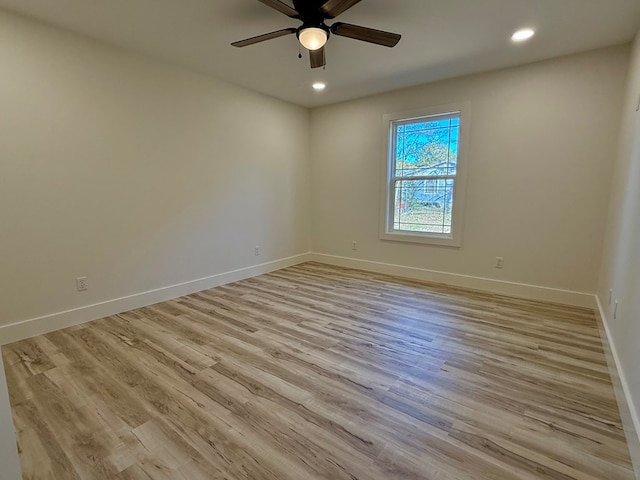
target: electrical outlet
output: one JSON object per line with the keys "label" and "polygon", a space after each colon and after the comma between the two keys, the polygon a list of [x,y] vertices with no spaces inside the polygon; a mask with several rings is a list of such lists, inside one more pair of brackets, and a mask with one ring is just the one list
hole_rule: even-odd
{"label": "electrical outlet", "polygon": [[610,306],[612,302],[613,290],[611,289],[609,290],[608,305]]}
{"label": "electrical outlet", "polygon": [[79,277],[77,278],[76,279],[76,283],[77,291],[84,291],[88,290],[87,277]]}
{"label": "electrical outlet", "polygon": [[352,245],[351,249],[355,251],[356,249],[357,251],[357,243],[356,241],[352,241]]}
{"label": "electrical outlet", "polygon": [[498,269],[503,269],[504,265],[504,258],[502,257],[496,257],[495,268]]}
{"label": "electrical outlet", "polygon": [[261,254],[261,250],[260,246],[255,246],[254,249],[254,255],[256,256],[260,256]]}
{"label": "electrical outlet", "polygon": [[614,321],[617,317],[618,303],[617,299],[615,302],[613,315]]}

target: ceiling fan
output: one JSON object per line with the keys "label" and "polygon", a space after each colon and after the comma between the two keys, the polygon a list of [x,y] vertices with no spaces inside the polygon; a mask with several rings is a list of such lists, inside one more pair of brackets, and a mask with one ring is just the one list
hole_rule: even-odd
{"label": "ceiling fan", "polygon": [[309,50],[311,68],[318,68],[326,65],[325,44],[331,34],[389,47],[393,47],[401,40],[401,35],[337,21],[330,26],[325,25],[325,20],[334,18],[360,2],[362,0],[293,0],[293,8],[279,0],[257,0],[291,18],[302,21],[302,25],[296,28],[292,27],[257,36],[232,43],[231,45],[237,47],[243,47],[287,35],[295,34],[302,46]]}

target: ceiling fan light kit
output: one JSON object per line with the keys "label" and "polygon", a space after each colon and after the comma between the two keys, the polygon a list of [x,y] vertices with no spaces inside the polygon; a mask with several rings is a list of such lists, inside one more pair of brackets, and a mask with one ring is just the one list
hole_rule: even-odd
{"label": "ceiling fan light kit", "polygon": [[326,43],[328,39],[328,31],[321,28],[315,27],[307,27],[299,30],[297,34],[299,40],[302,46],[311,51],[316,50],[323,47]]}
{"label": "ceiling fan light kit", "polygon": [[325,20],[334,18],[355,5],[362,0],[293,0],[294,8],[278,0],[257,0],[262,3],[294,19],[302,21],[302,25],[297,28],[292,27],[234,42],[230,45],[237,47],[243,47],[295,33],[301,45],[310,52],[310,58],[311,68],[318,68],[326,65],[325,45],[331,34],[389,47],[393,47],[401,40],[401,35],[361,26],[338,22],[330,26],[325,25]]}

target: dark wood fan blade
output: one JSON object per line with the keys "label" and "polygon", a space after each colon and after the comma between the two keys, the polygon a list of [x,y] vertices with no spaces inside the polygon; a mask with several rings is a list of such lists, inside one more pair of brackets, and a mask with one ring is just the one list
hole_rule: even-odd
{"label": "dark wood fan blade", "polygon": [[333,34],[384,46],[393,47],[400,41],[402,35],[369,28],[340,22],[336,22],[331,27],[331,31]]}
{"label": "dark wood fan blade", "polygon": [[231,43],[232,46],[237,47],[243,47],[251,45],[279,37],[296,33],[297,29],[295,28],[288,28],[261,35],[238,41]]}
{"label": "dark wood fan blade", "polygon": [[311,68],[317,68],[325,66],[326,62],[325,48],[324,46],[319,49],[315,50],[309,50]]}
{"label": "dark wood fan blade", "polygon": [[300,18],[299,13],[294,9],[288,5],[278,0],[257,0],[262,3],[280,12],[292,18]]}
{"label": "dark wood fan blade", "polygon": [[362,0],[328,0],[321,6],[321,11],[325,14],[325,18],[331,19],[336,17],[353,6]]}

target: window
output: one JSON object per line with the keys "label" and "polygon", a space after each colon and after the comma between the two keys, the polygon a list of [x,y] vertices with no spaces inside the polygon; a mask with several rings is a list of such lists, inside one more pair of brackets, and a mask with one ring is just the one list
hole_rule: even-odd
{"label": "window", "polygon": [[468,127],[468,107],[464,105],[451,105],[438,108],[384,116],[385,136],[388,140],[384,166],[381,218],[381,239],[455,246],[460,246],[465,187],[465,169],[466,131]]}

